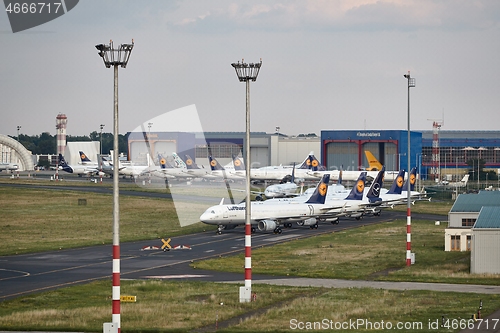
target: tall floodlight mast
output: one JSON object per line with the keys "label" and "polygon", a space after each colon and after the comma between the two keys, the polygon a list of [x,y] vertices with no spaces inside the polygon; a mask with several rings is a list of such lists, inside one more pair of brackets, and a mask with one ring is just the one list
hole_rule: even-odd
{"label": "tall floodlight mast", "polygon": [[113,256],[112,280],[113,284],[112,289],[112,323],[116,324],[118,333],[120,333],[121,328],[120,311],[120,256],[119,233],[119,167],[119,151],[118,138],[119,134],[118,127],[118,66],[126,68],[134,43],[132,38],[132,44],[121,44],[118,48],[114,48],[113,42],[111,39],[109,45],[99,44],[95,46],[99,52],[98,53],[102,58],[106,68],[114,67],[114,100],[113,149],[113,241],[113,248],[112,252]]}
{"label": "tall floodlight mast", "polygon": [[245,63],[242,58],[242,62],[232,63],[231,65],[235,70],[240,82],[246,82],[246,125],[245,148],[246,189],[245,208],[245,286],[240,288],[240,302],[249,302],[251,298],[251,225],[250,178],[250,106],[250,81],[256,81],[260,69],[262,64],[262,60],[258,63]]}

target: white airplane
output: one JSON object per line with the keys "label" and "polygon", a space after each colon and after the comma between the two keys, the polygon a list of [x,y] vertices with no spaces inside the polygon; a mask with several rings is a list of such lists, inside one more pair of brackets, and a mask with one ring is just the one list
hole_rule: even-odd
{"label": "white airplane", "polygon": [[[210,171],[204,168],[200,168],[189,155],[185,154],[185,161],[183,161],[186,166],[186,168],[182,170],[189,176],[193,178],[199,178],[210,177],[211,173]],[[177,154],[173,153],[176,160],[180,159]]]}
{"label": "white airplane", "polygon": [[[123,176],[128,176],[135,179],[145,173],[145,172],[149,167],[150,169],[150,158],[148,153],[147,156],[148,165],[140,165],[126,164],[119,161],[119,174]],[[111,152],[111,159],[113,162],[113,152]],[[110,161],[110,165],[113,166],[113,165]]]}
{"label": "white airplane", "polygon": [[70,165],[65,161],[63,156],[59,153],[59,170],[62,170],[66,172],[71,173],[78,174],[79,176],[84,175],[86,175],[99,174],[99,170],[96,167],[92,166],[88,166],[79,164],[77,165]]}
{"label": "white airplane", "polygon": [[17,164],[9,163],[0,163],[0,171],[4,170],[9,171],[19,170],[17,169],[19,168]]}
{"label": "white airplane", "polygon": [[[280,166],[268,166],[249,170],[252,181],[280,181],[290,176],[293,167],[292,165],[288,166],[278,165]],[[299,166],[295,167],[295,178],[303,181],[308,180],[313,180],[317,181],[321,179],[321,176],[317,177],[308,173],[312,169],[316,170],[320,167],[322,167],[318,164],[318,160],[314,157],[314,153],[311,151],[309,155],[306,158]]]}
{"label": "white airplane", "polygon": [[158,158],[159,166],[154,166],[149,168],[142,173],[145,174],[149,173],[154,176],[167,179],[173,179],[181,177],[185,177],[186,175],[182,169],[173,167],[161,154],[158,154]]}
{"label": "white airplane", "polygon": [[265,189],[263,193],[266,198],[278,198],[291,197],[300,195],[300,193],[297,193],[298,186],[295,182],[295,164],[292,170],[291,179],[289,182],[277,184],[270,185]]}
{"label": "white airplane", "polygon": [[[365,188],[364,184],[366,180],[366,172],[362,172],[358,178],[352,190],[347,191],[342,184],[330,185],[327,194],[325,204],[329,205],[330,209],[314,221],[312,220],[306,222],[311,228],[318,228],[318,222],[330,222],[338,225],[340,217],[349,217],[359,219],[368,212],[377,215],[381,211],[377,207],[381,205],[381,201],[379,197],[381,188],[383,183],[384,168],[378,173],[369,189]],[[264,202],[266,203],[292,201],[304,201],[310,194],[310,188],[303,195],[295,198],[287,199],[271,199]],[[298,223],[300,226],[305,224]]]}
{"label": "white airplane", "polygon": [[456,182],[450,182],[444,181],[441,183],[447,187],[449,187],[456,188],[454,187],[460,188],[465,187],[467,183],[469,178],[469,174],[466,174],[460,181]]}
{"label": "white airplane", "polygon": [[[314,194],[306,202],[302,203],[293,202],[273,204],[257,201],[251,202],[250,212],[251,224],[258,225],[259,230],[266,231],[274,230],[275,233],[282,233],[281,226],[288,223],[297,222],[310,223],[309,221],[316,221],[317,216],[330,209],[325,203],[324,205],[328,187],[329,177],[327,174],[317,186]],[[210,207],[200,216],[200,220],[204,223],[218,226],[217,233],[220,234],[222,230],[245,224],[245,203],[224,205],[222,199],[219,205]],[[256,227],[252,227],[253,232]]]}

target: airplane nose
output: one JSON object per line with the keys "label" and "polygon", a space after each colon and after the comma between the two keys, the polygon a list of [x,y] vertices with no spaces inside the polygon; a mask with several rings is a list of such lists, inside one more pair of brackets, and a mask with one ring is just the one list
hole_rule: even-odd
{"label": "airplane nose", "polygon": [[207,224],[211,224],[211,220],[213,216],[213,214],[205,212],[200,216],[200,221]]}

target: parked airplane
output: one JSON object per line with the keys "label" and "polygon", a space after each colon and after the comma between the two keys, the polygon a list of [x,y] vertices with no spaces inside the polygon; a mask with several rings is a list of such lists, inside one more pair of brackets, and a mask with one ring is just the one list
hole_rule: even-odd
{"label": "parked airplane", "polygon": [[155,165],[142,172],[145,174],[149,173],[154,176],[166,179],[172,179],[180,177],[186,175],[181,168],[175,168],[160,154],[157,155],[159,166]]}
{"label": "parked airplane", "polygon": [[[211,176],[211,172],[208,170],[204,168],[200,168],[189,155],[186,154],[184,163],[187,167],[183,170],[185,173],[193,178],[200,178],[207,177]],[[178,158],[177,154],[176,155]]]}
{"label": "parked airplane", "polygon": [[17,169],[19,168],[17,164],[9,163],[0,163],[0,171],[4,170],[9,171],[19,170]]}
{"label": "parked airplane", "polygon": [[299,195],[297,192],[298,186],[295,182],[295,164],[292,170],[291,179],[289,182],[277,184],[270,185],[265,189],[263,193],[265,197],[269,199],[272,198],[276,198],[291,197]]}
{"label": "parked airplane", "polygon": [[456,188],[454,187],[460,188],[465,187],[467,183],[469,178],[469,174],[466,174],[460,181],[456,182],[450,182],[444,181],[443,184],[444,185],[447,187]]}
{"label": "parked airplane", "polygon": [[[284,223],[301,222],[312,220],[316,221],[315,217],[330,209],[324,204],[327,192],[329,179],[329,175],[325,175],[319,183],[313,195],[305,203],[285,203],[271,204],[257,201],[251,202],[251,224],[258,225],[259,230],[266,231],[274,230],[275,233],[282,233],[281,227]],[[204,223],[218,226],[217,233],[220,234],[224,228],[245,224],[245,202],[238,205],[231,204],[229,205],[223,205],[223,199],[219,205],[210,207],[200,216],[200,220]]]}
{"label": "parked airplane", "polygon": [[[250,170],[250,176],[253,181],[279,181],[286,180],[290,176],[293,166],[286,166],[281,165],[277,166],[268,166]],[[317,181],[321,179],[321,176],[310,175],[309,172],[311,170],[319,170],[320,167],[319,162],[314,156],[312,150],[306,158],[300,165],[295,168],[295,178],[302,181]]]}
{"label": "parked airplane", "polygon": [[[119,174],[123,176],[128,176],[135,179],[141,175],[150,168],[149,164],[150,162],[149,153],[147,156],[148,165],[139,165],[127,164],[121,163],[119,160]],[[113,160],[113,152],[111,152],[111,160]],[[112,162],[110,162],[110,165],[113,166]]]}
{"label": "parked airplane", "polygon": [[60,155],[59,153],[59,170],[62,170],[66,172],[71,173],[78,174],[79,176],[84,175],[86,175],[99,174],[99,170],[96,167],[92,166],[80,165],[82,164],[74,165],[68,165],[61,153]]}

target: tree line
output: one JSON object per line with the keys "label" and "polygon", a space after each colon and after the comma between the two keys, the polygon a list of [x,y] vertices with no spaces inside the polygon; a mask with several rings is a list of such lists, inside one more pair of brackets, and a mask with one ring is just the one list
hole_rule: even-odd
{"label": "tree line", "polygon": [[[52,135],[48,132],[44,132],[39,135],[31,135],[20,134],[18,138],[11,136],[11,138],[15,139],[21,143],[25,148],[35,155],[56,154],[57,152],[57,135]],[[101,141],[100,132],[94,131],[88,136],[76,136],[66,135],[66,142],[92,141]],[[102,133],[102,150],[103,154],[109,154],[110,150],[113,150],[113,139],[114,137],[112,133]],[[119,134],[118,140],[119,142],[119,152],[128,152],[128,137],[129,133],[125,134],[126,135]]]}

